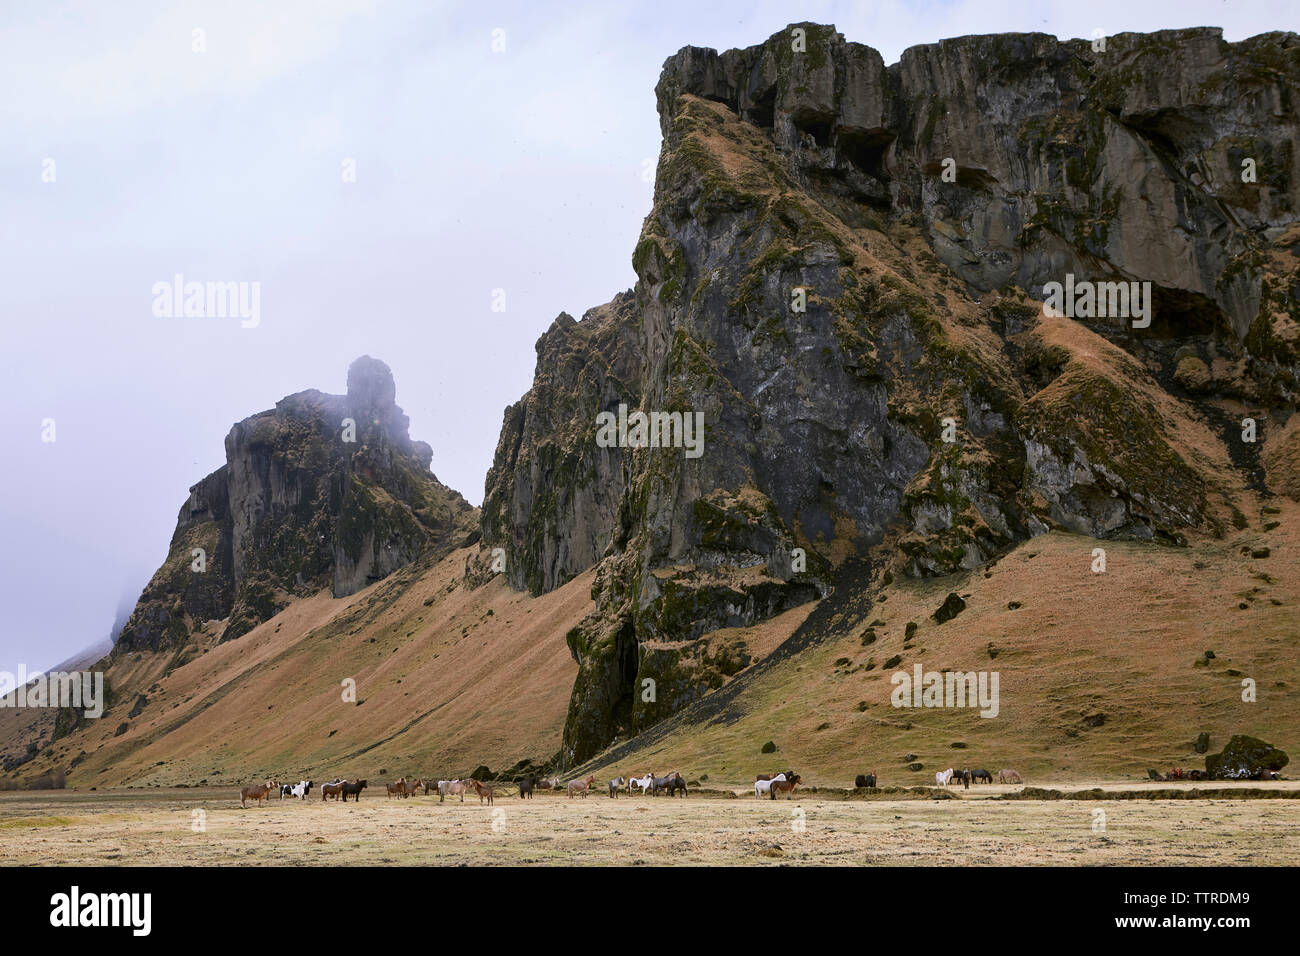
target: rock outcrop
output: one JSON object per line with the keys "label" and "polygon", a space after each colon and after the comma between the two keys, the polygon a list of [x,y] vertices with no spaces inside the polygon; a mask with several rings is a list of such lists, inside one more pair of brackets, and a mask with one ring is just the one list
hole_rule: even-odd
{"label": "rock outcrop", "polygon": [[[846,563],[866,561],[918,577],[974,568],[1018,541],[1055,527],[1099,538],[1133,537],[1179,544],[1192,534],[1216,535],[1243,518],[1236,503],[1249,485],[1265,492],[1256,453],[1233,443],[1243,407],[1293,407],[1300,384],[1296,353],[1300,228],[1297,222],[1300,38],[1274,32],[1231,45],[1211,28],[1109,37],[1104,50],[1039,34],[958,38],[907,50],[897,65],[825,26],[800,23],[747,50],[684,49],[667,60],[656,91],[663,141],[652,208],[633,256],[637,286],[575,322],[564,314],[539,342],[535,386],[507,412],[482,511],[482,546],[505,549],[510,584],[539,594],[596,564],[595,612],[567,637],[579,665],[561,758],[577,762],[665,717],[736,669],[708,653],[703,636],[718,628],[749,624],[827,594]],[[1048,284],[1065,280],[1151,282],[1149,326],[1115,314],[1050,317],[1041,306]],[[636,412],[703,416],[703,454],[628,439],[606,448],[598,419]]]}
{"label": "rock outcrop", "polygon": [[1246,735],[1233,735],[1221,753],[1206,756],[1206,769],[1211,779],[1261,779],[1267,774],[1281,771],[1289,762],[1289,757],[1285,752],[1257,738]]}
{"label": "rock outcrop", "polygon": [[365,355],[350,366],[345,397],[309,390],[285,397],[274,408],[236,424],[225,439],[226,464],[194,486],[181,509],[166,561],[149,582],[118,640],[114,654],[183,646],[194,628],[210,620],[227,620],[221,639],[234,639],[275,614],[288,594],[307,594],[328,586],[336,597],[351,594],[426,554],[441,555],[465,542],[477,523],[477,511],[429,472],[433,449],[408,437],[408,419],[396,404],[393,376],[384,363]]}

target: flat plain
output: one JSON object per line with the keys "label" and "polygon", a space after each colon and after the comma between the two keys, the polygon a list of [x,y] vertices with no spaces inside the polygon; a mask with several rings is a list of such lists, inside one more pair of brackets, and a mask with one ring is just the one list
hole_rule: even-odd
{"label": "flat plain", "polygon": [[[952,799],[931,799],[922,794],[845,800],[844,793],[809,793],[775,801],[716,792],[684,798],[544,795],[526,802],[513,795],[499,796],[492,808],[472,797],[439,803],[437,795],[388,800],[381,785],[366,792],[359,804],[285,799],[242,809],[228,788],[0,793],[0,861],[5,865],[775,865],[1292,865],[1300,852],[1300,783],[1272,784],[1289,793],[1284,799],[993,800],[1019,788],[996,786],[953,792]],[[1101,785],[1103,789],[1141,791],[1143,785],[1081,782],[1058,787],[1070,791]]]}

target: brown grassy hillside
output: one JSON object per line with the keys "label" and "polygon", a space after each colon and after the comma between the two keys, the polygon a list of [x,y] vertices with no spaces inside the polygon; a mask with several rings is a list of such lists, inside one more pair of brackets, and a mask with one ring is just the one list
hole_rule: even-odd
{"label": "brown grassy hillside", "polygon": [[[615,748],[591,764],[612,770],[675,769],[713,785],[744,783],[760,772],[793,766],[810,785],[851,786],[855,774],[876,771],[883,785],[924,784],[945,767],[1018,768],[1028,780],[1061,782],[1145,776],[1145,768],[1204,767],[1192,744],[1201,730],[1210,733],[1212,753],[1237,732],[1261,736],[1295,756],[1300,750],[1300,641],[1295,628],[1300,586],[1296,531],[1300,507],[1274,498],[1281,526],[1264,533],[1260,517],[1241,533],[1180,548],[1137,542],[1107,542],[1056,532],[1026,542],[987,569],[931,580],[897,579],[863,619],[842,622],[841,636],[750,674],[742,691],[724,705],[705,702],[627,748]],[[999,671],[1000,714],[981,719],[974,710],[893,708],[890,674],[918,663],[928,670]],[[967,609],[942,626],[929,617],[951,590],[965,596]],[[1241,702],[1241,679],[1257,680],[1258,702]],[[1107,573],[1092,574],[1092,549],[1106,548]],[[794,631],[803,617],[792,612],[774,622]],[[877,640],[864,647],[861,638],[873,621]],[[1271,549],[1267,559],[1242,554],[1263,546]],[[912,642],[904,642],[907,622],[919,625]],[[924,769],[910,772],[904,764],[909,753]],[[769,739],[778,747],[774,754],[759,753]],[[1206,666],[1197,665],[1206,650],[1216,655]],[[895,655],[902,663],[883,667]]]}
{"label": "brown grassy hillside", "polygon": [[[536,600],[512,591],[497,579],[472,592],[460,581],[466,553],[462,550],[433,566],[414,565],[350,597],[334,601],[326,591],[295,603],[239,640],[217,644],[222,622],[212,622],[185,663],[168,671],[176,659],[168,654],[135,653],[107,671],[117,699],[110,711],[19,769],[22,778],[68,767],[68,786],[160,785],[231,781],[264,776],[357,777],[467,773],[480,763],[501,770],[524,758],[540,761],[554,755],[576,667],[564,642],[564,633],[589,610],[590,575]],[[24,733],[24,719],[50,720],[49,712],[0,711],[0,740],[7,744]],[[342,680],[355,679],[357,704],[342,702]],[[126,716],[141,693],[148,701],[136,718]]]}

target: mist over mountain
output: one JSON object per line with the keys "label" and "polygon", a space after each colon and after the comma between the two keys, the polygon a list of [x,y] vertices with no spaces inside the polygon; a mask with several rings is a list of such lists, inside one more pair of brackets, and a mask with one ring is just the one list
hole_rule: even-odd
{"label": "mist over mountain", "polygon": [[[1142,760],[1177,752],[1205,721],[1222,734],[1246,719],[1223,708],[1197,709],[1212,668],[1192,669],[1189,647],[1211,641],[1271,666],[1275,695],[1249,717],[1294,745],[1296,666],[1286,617],[1298,594],[1288,526],[1299,500],[1300,158],[1300,37],[1270,32],[1231,44],[1214,28],[1107,36],[1104,46],[1032,33],[961,37],[907,49],[895,65],[826,25],[799,22],[744,50],[684,48],[666,60],[655,93],[662,138],[652,206],[631,256],[637,284],[575,319],[563,312],[537,342],[533,386],[505,412],[480,511],[431,473],[432,447],[411,437],[389,366],[366,355],[350,365],[346,395],[299,391],[230,428],[223,465],[188,489],[165,559],[132,609],[108,658],[113,716],[63,731],[0,713],[0,751],[13,759],[35,738],[42,752],[11,770],[139,784],[319,770],[338,760],[575,768],[675,744],[704,763],[753,759],[762,740],[708,737],[731,727],[784,728],[810,769],[841,768],[821,729],[876,755],[934,750],[959,732],[890,721],[886,672],[903,666],[968,667],[994,659],[1024,679],[1009,721],[989,721],[1001,747],[1048,766],[1028,734],[1049,726],[1076,767],[1098,767],[1112,745],[1077,731],[1099,709],[1132,722]],[[1118,664],[1095,655],[1084,608],[1119,613],[1152,644],[1116,640]],[[1133,698],[1161,667],[1179,667],[1156,728],[1143,729]],[[792,697],[844,710],[806,729],[782,709]],[[1090,572],[1098,546],[1159,577]],[[364,688],[360,701],[339,701],[340,679]],[[1192,589],[1184,576],[1204,570],[1216,583]],[[1121,688],[1101,678],[1106,666],[1131,676]],[[1160,585],[1190,592],[1174,611]],[[1030,590],[1037,607],[1010,623]]]}

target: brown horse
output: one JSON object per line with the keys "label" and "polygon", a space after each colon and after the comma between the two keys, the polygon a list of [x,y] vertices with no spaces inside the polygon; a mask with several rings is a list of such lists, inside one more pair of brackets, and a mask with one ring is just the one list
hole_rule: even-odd
{"label": "brown horse", "polygon": [[246,799],[251,798],[255,799],[260,807],[269,792],[280,789],[278,781],[268,781],[260,785],[244,787],[240,791],[241,808],[246,806]]}
{"label": "brown horse", "polygon": [[479,796],[481,805],[485,797],[490,806],[493,802],[493,787],[471,778],[470,783],[477,795]]}
{"label": "brown horse", "polygon": [[389,784],[385,784],[388,798],[391,799],[393,795],[405,796],[406,779],[404,776],[394,783]]}
{"label": "brown horse", "polygon": [[576,794],[578,794],[585,798],[590,788],[595,785],[595,778],[593,774],[585,781],[573,780],[568,783],[567,788],[568,795],[570,799]]}
{"label": "brown horse", "polygon": [[413,782],[405,782],[403,796],[408,797],[414,795],[417,790],[423,788],[427,795],[428,787],[424,780],[421,778]]}
{"label": "brown horse", "polygon": [[787,780],[777,780],[772,782],[770,787],[771,793],[770,799],[777,800],[777,792],[785,792],[790,794],[789,799],[792,799],[793,790],[800,784],[801,780],[800,775],[796,774]]}
{"label": "brown horse", "polygon": [[338,799],[343,791],[343,787],[348,781],[344,780],[337,783],[323,784],[321,788],[323,802],[327,797],[332,797]]}

